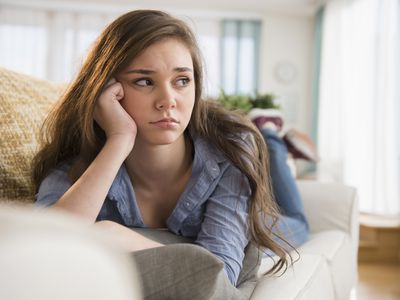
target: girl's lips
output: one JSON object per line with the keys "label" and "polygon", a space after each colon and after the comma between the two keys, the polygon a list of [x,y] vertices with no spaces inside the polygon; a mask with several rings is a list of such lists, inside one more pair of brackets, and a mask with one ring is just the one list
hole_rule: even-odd
{"label": "girl's lips", "polygon": [[177,127],[179,123],[175,119],[171,118],[164,118],[155,122],[149,122],[152,124],[160,128],[167,129],[172,129]]}

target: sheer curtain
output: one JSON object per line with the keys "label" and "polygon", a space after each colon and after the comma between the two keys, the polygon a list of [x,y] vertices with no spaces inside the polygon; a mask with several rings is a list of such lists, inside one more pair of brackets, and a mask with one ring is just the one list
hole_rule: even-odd
{"label": "sheer curtain", "polygon": [[318,137],[320,154],[322,159],[318,171],[323,174],[329,173],[334,179],[358,188],[361,211],[377,214],[400,216],[400,52],[400,6],[398,0],[355,0],[353,1],[333,1],[328,3],[324,12],[322,43],[319,103]]}
{"label": "sheer curtain", "polygon": [[[106,25],[121,14],[125,12],[123,8],[118,12],[117,6],[110,12],[100,8],[89,10],[85,6],[82,10],[77,3],[72,10],[70,5],[67,9],[42,6],[38,7],[6,5],[0,3],[0,66],[48,80],[59,82],[66,82],[71,80],[81,65],[84,58],[91,45]],[[223,84],[227,82],[232,86],[232,92],[254,92],[257,86],[258,66],[259,31],[260,25],[258,21],[226,21],[232,26],[236,26],[233,37],[231,31],[224,29],[224,17],[195,17],[195,12],[191,17],[178,13],[177,16],[183,19],[192,27],[198,38],[200,48],[204,57],[205,67],[205,93],[212,97],[217,97]],[[229,77],[232,73],[226,66],[233,66],[240,70],[240,80],[229,81]],[[236,48],[238,51],[232,62],[227,60]],[[233,48],[225,43],[230,39],[237,45]]]}
{"label": "sheer curtain", "polygon": [[64,82],[71,79],[79,67],[86,52],[95,38],[110,19],[114,17],[113,15],[102,15],[71,11],[66,12],[42,9],[37,9],[17,7],[9,7],[0,5],[0,66],[52,81]]}
{"label": "sheer curtain", "polygon": [[46,13],[39,11],[17,10],[10,8],[0,7],[0,66],[44,78],[46,73],[46,58],[48,51],[47,18]]}
{"label": "sheer curtain", "polygon": [[224,20],[222,23],[223,30],[222,39],[222,81],[222,87],[227,94],[255,94],[258,90],[258,75],[260,40],[261,22],[256,20]]}

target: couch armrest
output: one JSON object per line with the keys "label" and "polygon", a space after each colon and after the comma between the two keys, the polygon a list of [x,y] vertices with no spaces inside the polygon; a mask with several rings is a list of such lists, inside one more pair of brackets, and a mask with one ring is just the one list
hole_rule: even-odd
{"label": "couch armrest", "polygon": [[[322,236],[327,237],[337,234],[338,231],[346,233],[340,251],[338,249],[334,256],[327,254],[331,251],[325,251],[324,255],[331,269],[334,288],[337,299],[348,299],[350,291],[355,285],[357,281],[357,259],[359,239],[359,220],[358,199],[357,192],[355,188],[336,183],[326,183],[315,181],[299,181],[298,185],[303,200],[306,216],[309,222],[311,235],[315,235],[314,245],[320,241]],[[304,247],[309,247],[308,251],[313,247],[312,243],[309,245],[305,244]],[[316,249],[312,249],[312,253],[321,249],[320,244]],[[329,234],[321,233],[327,230]],[[330,243],[326,241],[325,246]]]}
{"label": "couch armrest", "polygon": [[131,256],[120,251],[107,234],[79,219],[58,211],[40,210],[28,206],[24,207],[12,207],[0,203],[0,287],[0,299],[20,299],[63,300],[67,299],[82,300],[92,299],[101,300],[115,299],[128,300],[137,300],[142,299],[139,276]]}
{"label": "couch armrest", "polygon": [[329,230],[339,230],[347,232],[352,240],[358,239],[358,200],[357,193],[355,188],[335,183],[325,183],[308,180],[298,180],[298,186],[303,200],[306,216],[310,226],[311,233]]}

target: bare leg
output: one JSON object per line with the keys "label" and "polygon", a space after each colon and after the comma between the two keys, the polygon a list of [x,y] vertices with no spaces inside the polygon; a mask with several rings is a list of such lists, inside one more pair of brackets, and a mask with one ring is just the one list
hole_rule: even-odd
{"label": "bare leg", "polygon": [[128,252],[132,252],[140,250],[158,247],[164,246],[163,245],[148,238],[124,226],[112,221],[100,221],[93,224],[98,228],[108,234],[114,242],[117,245],[123,250]]}

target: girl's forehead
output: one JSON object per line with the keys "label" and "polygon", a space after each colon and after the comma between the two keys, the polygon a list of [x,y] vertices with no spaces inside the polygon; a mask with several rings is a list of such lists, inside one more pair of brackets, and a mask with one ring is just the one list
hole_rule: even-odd
{"label": "girl's forehead", "polygon": [[155,43],[146,48],[142,51],[128,63],[128,68],[154,68],[161,67],[165,64],[171,67],[182,67],[193,68],[193,64],[192,55],[188,47],[183,42],[176,39],[166,39]]}

